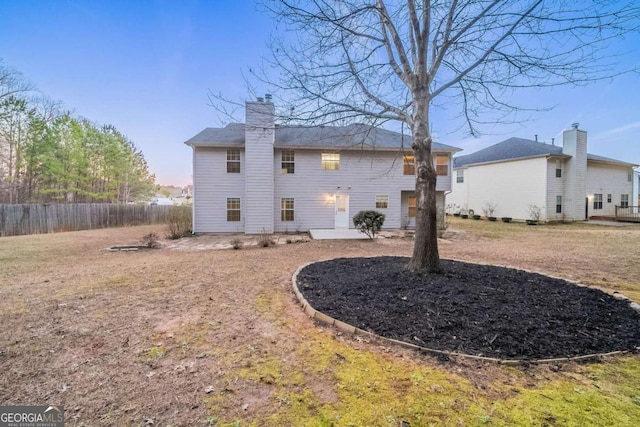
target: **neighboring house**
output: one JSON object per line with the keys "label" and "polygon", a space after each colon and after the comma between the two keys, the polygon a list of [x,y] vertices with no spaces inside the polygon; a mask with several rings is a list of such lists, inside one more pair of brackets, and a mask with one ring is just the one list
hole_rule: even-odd
{"label": "neighboring house", "polygon": [[174,205],[174,201],[172,199],[165,197],[153,197],[150,201],[150,205]]}
{"label": "neighboring house", "polygon": [[633,205],[633,164],[587,153],[587,133],[574,124],[572,129],[563,132],[563,147],[519,138],[512,138],[471,154],[454,158],[454,175],[453,192],[448,196],[449,210],[472,210],[481,215],[488,205],[496,206],[493,216],[532,220],[531,207],[535,206],[540,209],[540,221],[574,221],[585,220],[592,216],[615,216],[615,206],[629,207]]}
{"label": "neighboring house", "polygon": [[[311,229],[353,228],[352,217],[360,210],[378,210],[386,215],[385,228],[415,227],[415,179],[410,136],[364,125],[303,127],[275,124],[274,104],[268,96],[246,104],[246,124],[230,124],[223,128],[207,128],[186,142],[193,150],[193,229],[194,233],[213,232],[243,232],[247,234],[304,231]],[[437,193],[440,226],[444,227],[445,193],[451,190],[451,157],[459,149],[434,142],[433,149],[438,174]]]}
{"label": "neighboring house", "polygon": [[191,198],[192,196],[192,185],[190,184],[182,188],[181,195],[182,197],[186,197]]}
{"label": "neighboring house", "polygon": [[634,173],[633,184],[634,182],[633,189],[633,195],[632,199],[635,206],[640,207],[640,170],[635,170]]}

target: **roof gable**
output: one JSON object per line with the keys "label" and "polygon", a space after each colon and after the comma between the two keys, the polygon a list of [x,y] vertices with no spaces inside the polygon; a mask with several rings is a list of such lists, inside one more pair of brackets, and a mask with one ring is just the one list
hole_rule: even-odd
{"label": "roof gable", "polygon": [[[487,163],[518,160],[529,158],[545,156],[554,156],[571,157],[563,153],[562,147],[526,139],[512,137],[506,140],[470,154],[453,158],[453,168],[459,168],[475,164]],[[628,163],[621,161],[587,153],[587,160],[621,164],[622,165],[632,165]]]}
{"label": "roof gable", "polygon": [[525,158],[552,155],[563,155],[562,151],[562,147],[542,143],[526,139],[512,137],[506,140],[483,149],[471,154],[454,158],[454,167],[458,168],[472,164],[485,163]]}

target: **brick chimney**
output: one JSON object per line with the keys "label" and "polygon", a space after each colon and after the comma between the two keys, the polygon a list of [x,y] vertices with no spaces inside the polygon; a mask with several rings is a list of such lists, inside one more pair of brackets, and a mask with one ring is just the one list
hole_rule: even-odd
{"label": "brick chimney", "polygon": [[245,103],[245,163],[244,167],[245,175],[245,197],[243,210],[245,219],[245,234],[258,234],[263,232],[270,233],[274,232],[274,148],[275,126],[275,110],[274,105],[271,101],[271,95],[266,94],[265,99],[260,97],[255,101]]}

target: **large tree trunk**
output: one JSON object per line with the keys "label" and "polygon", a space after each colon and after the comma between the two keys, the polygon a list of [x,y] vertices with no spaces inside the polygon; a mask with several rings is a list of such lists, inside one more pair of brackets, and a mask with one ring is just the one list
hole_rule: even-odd
{"label": "large tree trunk", "polygon": [[422,271],[434,273],[442,273],[443,269],[440,262],[437,239],[437,219],[436,190],[437,174],[434,164],[431,150],[432,146],[432,141],[428,126],[428,108],[426,100],[420,99],[414,99],[414,108],[412,130],[412,146],[415,158],[416,188],[415,186],[416,206],[416,230],[414,248],[412,257],[407,268],[412,271]]}

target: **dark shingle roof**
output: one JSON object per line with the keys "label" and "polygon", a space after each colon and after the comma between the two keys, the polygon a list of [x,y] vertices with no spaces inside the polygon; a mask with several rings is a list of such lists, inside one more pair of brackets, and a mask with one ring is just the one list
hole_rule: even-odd
{"label": "dark shingle roof", "polygon": [[[275,126],[275,147],[304,148],[340,148],[344,149],[355,148],[396,149],[403,147],[410,150],[411,142],[411,136],[371,126],[359,124],[354,124],[347,126],[317,126],[313,127],[295,126]],[[245,124],[230,124],[223,128],[207,128],[192,138],[184,143],[191,146],[209,146],[214,147],[243,146],[245,137]],[[439,151],[457,152],[461,149],[447,145],[434,142],[432,149]]]}
{"label": "dark shingle roof", "polygon": [[[511,160],[535,157],[548,156],[557,156],[570,157],[562,153],[562,147],[543,143],[526,139],[512,137],[506,140],[483,149],[471,154],[453,158],[454,168],[460,168],[468,165]],[[587,153],[587,160],[609,162],[630,165],[629,163]]]}

